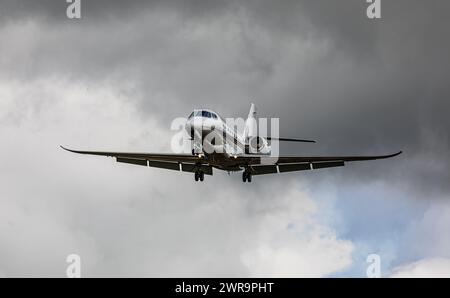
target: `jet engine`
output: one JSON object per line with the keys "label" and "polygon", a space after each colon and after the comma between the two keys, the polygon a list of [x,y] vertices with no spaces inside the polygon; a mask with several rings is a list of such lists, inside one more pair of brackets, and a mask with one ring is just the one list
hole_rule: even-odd
{"label": "jet engine", "polygon": [[246,145],[246,154],[269,154],[270,152],[270,147],[266,139],[262,137],[258,136],[253,136],[255,137],[250,137],[247,144]]}

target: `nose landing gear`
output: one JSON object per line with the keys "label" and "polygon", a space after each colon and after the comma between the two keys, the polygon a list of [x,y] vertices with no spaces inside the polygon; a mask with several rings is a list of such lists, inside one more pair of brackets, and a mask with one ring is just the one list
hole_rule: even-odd
{"label": "nose landing gear", "polygon": [[249,182],[249,184],[252,180],[252,176],[251,172],[250,172],[246,170],[245,170],[242,175],[242,180],[245,184],[245,182]]}

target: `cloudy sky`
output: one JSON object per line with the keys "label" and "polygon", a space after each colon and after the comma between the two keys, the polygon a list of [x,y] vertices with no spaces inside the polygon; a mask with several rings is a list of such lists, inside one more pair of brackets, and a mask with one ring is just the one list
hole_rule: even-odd
{"label": "cloudy sky", "polygon": [[[64,0],[0,0],[0,276],[65,276],[67,254],[80,254],[83,276],[214,277],[319,277],[366,276],[368,254],[380,255],[382,276],[450,276],[450,138],[450,83],[450,25],[448,1],[382,1],[382,19],[370,21],[366,16],[366,0],[226,1],[143,1],[81,0],[81,20],[68,20]],[[352,164],[341,168],[259,177],[250,184],[242,184],[240,175],[216,172],[202,183],[194,183],[192,175],[115,163],[113,159],[74,155],[59,149],[60,144],[81,149],[168,152],[174,131],[169,130],[171,121],[198,107],[211,108],[226,117],[246,117],[251,101],[258,105],[260,116],[279,117],[282,136],[317,139],[317,144],[299,144],[282,149],[287,153],[308,154],[382,154],[404,150],[404,154],[394,159]]]}

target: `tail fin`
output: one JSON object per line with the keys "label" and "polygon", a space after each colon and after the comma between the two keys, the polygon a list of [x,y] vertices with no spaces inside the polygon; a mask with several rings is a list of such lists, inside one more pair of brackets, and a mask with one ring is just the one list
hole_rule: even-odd
{"label": "tail fin", "polygon": [[[258,133],[257,116],[257,110],[255,104],[251,103],[251,105],[247,120],[246,119],[243,137],[245,141],[247,145],[249,140],[250,139],[254,137],[259,137]],[[264,138],[268,141],[276,141],[297,142],[316,143],[316,141],[312,140],[303,139],[285,138],[281,138],[265,136],[261,136]]]}
{"label": "tail fin", "polygon": [[246,121],[243,135],[245,142],[247,142],[249,138],[257,136],[258,132],[257,125],[257,119],[256,121],[257,114],[257,110],[255,104],[251,103],[251,105],[247,120]]}
{"label": "tail fin", "polygon": [[254,103],[251,103],[250,112],[249,110],[248,118],[252,118],[250,117],[256,118],[257,112],[257,111],[256,107]]}

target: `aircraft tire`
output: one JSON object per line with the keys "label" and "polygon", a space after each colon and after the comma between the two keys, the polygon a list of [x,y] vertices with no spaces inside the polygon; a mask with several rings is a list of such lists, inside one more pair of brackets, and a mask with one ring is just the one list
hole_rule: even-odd
{"label": "aircraft tire", "polygon": [[245,183],[247,180],[248,174],[247,176],[247,171],[244,171],[242,174],[242,181]]}

